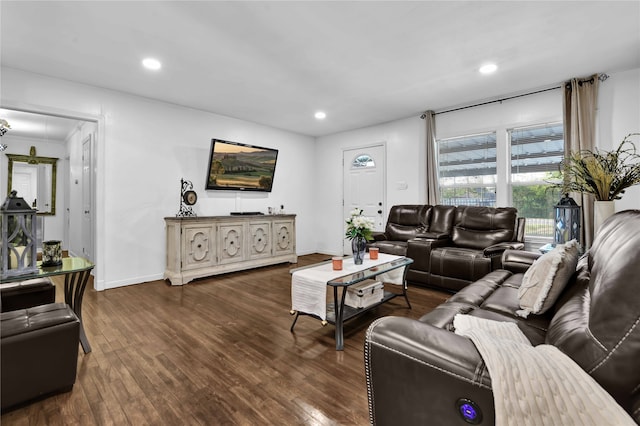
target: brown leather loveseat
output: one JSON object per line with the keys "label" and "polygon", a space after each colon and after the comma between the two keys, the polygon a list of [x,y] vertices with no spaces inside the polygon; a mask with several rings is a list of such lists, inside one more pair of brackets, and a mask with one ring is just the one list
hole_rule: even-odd
{"label": "brown leather loveseat", "polygon": [[[522,302],[518,295],[524,273],[540,254],[508,250],[503,255],[504,269],[495,270],[461,290],[435,309],[417,320],[401,317],[384,317],[374,322],[368,329],[365,344],[365,367],[372,424],[435,425],[469,425],[458,405],[458,401],[472,401],[474,415],[481,414],[479,424],[492,425],[495,421],[495,409],[492,382],[500,379],[490,377],[483,359],[471,339],[454,333],[453,319],[458,314],[516,324],[533,346],[542,344],[553,345],[572,360],[595,380],[640,425],[640,280],[640,210],[628,210],[614,215],[604,223],[587,253],[580,258],[575,269],[566,271],[568,282],[547,311],[522,317],[517,314]],[[575,389],[574,398],[582,398],[582,389]],[[529,416],[541,415],[539,411],[533,411]]]}
{"label": "brown leather loveseat", "polygon": [[391,208],[384,233],[373,233],[374,240],[368,247],[378,247],[381,252],[411,257],[414,261],[407,274],[407,280],[412,284],[431,286],[450,291],[457,291],[491,271],[501,267],[501,255],[507,249],[524,249],[524,218],[518,218],[516,209],[511,207],[499,208],[470,206],[422,205],[396,205]]}

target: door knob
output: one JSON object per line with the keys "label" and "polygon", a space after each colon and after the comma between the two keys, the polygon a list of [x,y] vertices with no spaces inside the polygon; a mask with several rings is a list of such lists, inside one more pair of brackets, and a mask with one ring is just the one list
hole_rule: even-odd
{"label": "door knob", "polygon": [[382,214],[382,210],[378,210],[378,212],[377,210],[378,214]]}

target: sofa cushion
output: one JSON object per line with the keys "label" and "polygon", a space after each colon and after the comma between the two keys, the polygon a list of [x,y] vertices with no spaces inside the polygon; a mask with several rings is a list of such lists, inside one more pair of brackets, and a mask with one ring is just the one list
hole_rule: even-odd
{"label": "sofa cushion", "polygon": [[431,215],[431,205],[395,205],[390,210],[385,231],[387,239],[395,241],[406,241],[410,239],[415,238],[418,233],[427,231]]}
{"label": "sofa cushion", "polygon": [[433,234],[440,234],[449,235],[451,232],[455,216],[456,208],[455,206],[445,205],[437,205],[432,207],[431,212],[431,220],[428,231]]}
{"label": "sofa cushion", "polygon": [[497,243],[513,241],[517,218],[517,210],[511,207],[499,208],[468,206],[457,206],[452,234],[452,238],[454,245],[461,247],[476,249],[481,250]]}
{"label": "sofa cushion", "polygon": [[479,306],[499,287],[509,280],[511,273],[505,270],[498,270],[488,274],[479,280],[463,288],[448,299],[451,302],[458,302],[476,305]]}
{"label": "sofa cushion", "polygon": [[482,250],[490,246],[503,242],[509,242],[513,235],[513,231],[504,229],[502,230],[480,230],[455,226],[452,232],[452,240],[456,246],[474,249],[478,250]]}
{"label": "sofa cushion", "polygon": [[78,321],[76,316],[68,305],[64,303],[52,303],[50,304],[42,305],[27,309],[12,311],[0,314],[0,327],[2,338],[5,338],[19,334],[42,329],[68,322]]}
{"label": "sofa cushion", "polygon": [[369,244],[369,247],[375,247],[379,248],[380,252],[390,254],[401,256],[405,256],[407,251],[407,245],[408,245],[406,241],[396,241],[384,240],[382,241],[378,241]]}
{"label": "sofa cushion", "polygon": [[430,273],[434,276],[443,276],[451,278],[465,280],[467,283],[475,281],[483,277],[491,271],[491,260],[483,256],[482,252],[477,250],[455,247],[443,247],[431,250]]}
{"label": "sofa cushion", "polygon": [[454,331],[453,320],[457,314],[465,314],[480,318],[498,321],[516,323],[534,347],[545,342],[546,328],[538,326],[539,324],[533,325],[527,320],[520,319],[516,317],[485,309],[472,305],[459,302],[451,302],[447,301],[421,317],[419,321],[425,323],[450,331]]}
{"label": "sofa cushion", "polygon": [[405,242],[416,237],[417,234],[422,231],[422,228],[416,228],[416,226],[410,225],[402,225],[395,223],[388,223],[385,230],[385,234],[388,240],[395,241],[401,241]]}
{"label": "sofa cushion", "polygon": [[518,292],[518,297],[521,309],[517,311],[518,315],[526,318],[530,313],[541,314],[545,312],[553,305],[573,274],[575,273],[578,260],[578,243],[573,240],[567,243],[559,245],[551,251],[538,258],[524,274],[521,287]]}

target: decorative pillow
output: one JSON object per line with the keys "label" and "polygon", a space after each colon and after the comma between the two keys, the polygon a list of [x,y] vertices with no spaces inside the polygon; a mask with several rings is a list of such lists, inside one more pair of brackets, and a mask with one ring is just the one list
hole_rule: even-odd
{"label": "decorative pillow", "polygon": [[576,270],[579,254],[579,246],[575,239],[564,244],[560,244],[554,249],[538,258],[525,273],[518,294],[521,310],[516,311],[517,315],[526,318],[530,313],[541,314],[545,312],[553,305],[573,274]]}

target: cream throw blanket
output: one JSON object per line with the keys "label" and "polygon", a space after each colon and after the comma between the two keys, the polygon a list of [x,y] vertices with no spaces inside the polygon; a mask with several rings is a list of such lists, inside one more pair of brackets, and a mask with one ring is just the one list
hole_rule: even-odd
{"label": "cream throw blanket", "polygon": [[487,366],[492,382],[495,406],[495,426],[519,425],[598,426],[610,425],[614,426],[637,425],[632,419],[600,385],[571,359],[552,345],[540,345],[533,347],[515,323],[493,321],[466,315],[459,314],[454,317],[455,333],[470,338],[477,348]]}

